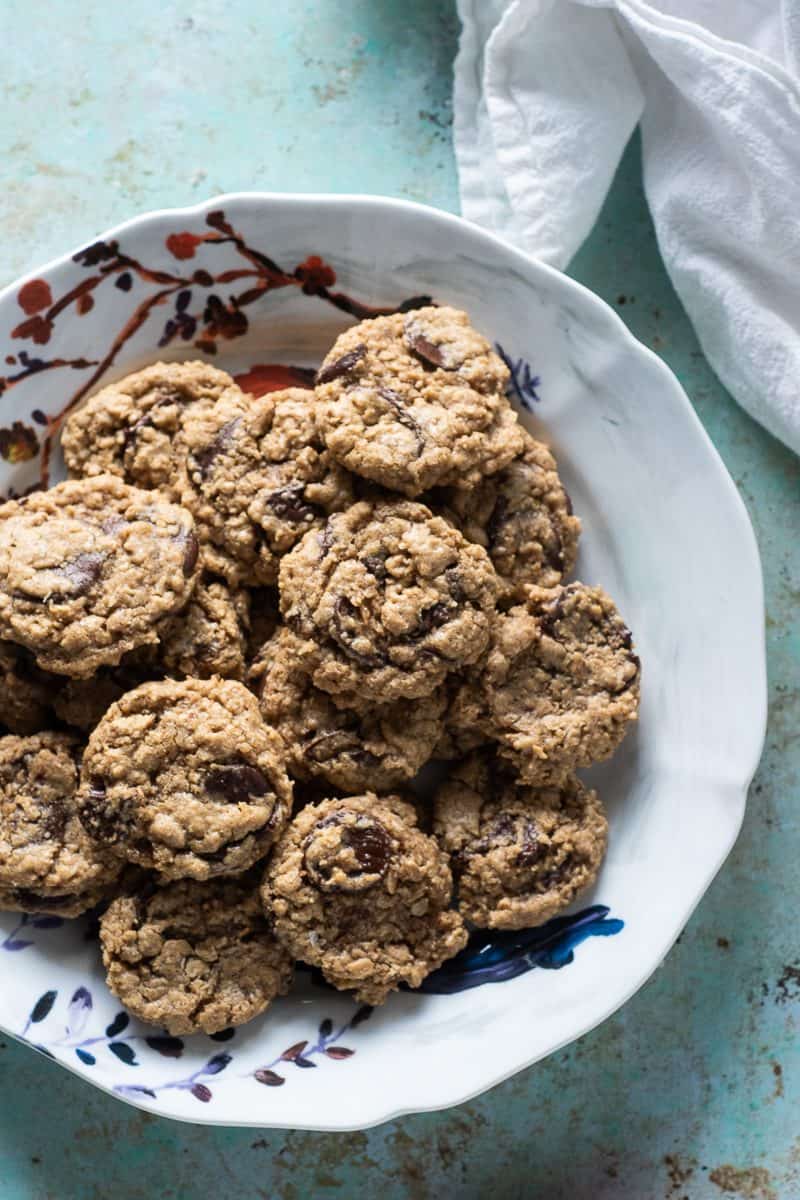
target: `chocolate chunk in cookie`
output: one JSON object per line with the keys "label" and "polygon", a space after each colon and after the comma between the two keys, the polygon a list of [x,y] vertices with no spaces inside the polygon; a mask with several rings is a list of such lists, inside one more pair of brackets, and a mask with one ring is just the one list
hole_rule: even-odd
{"label": "chocolate chunk in cookie", "polygon": [[174,495],[179,457],[176,439],[188,412],[211,407],[222,394],[241,396],[241,392],[227,373],[200,361],[183,363],[156,363],[103,388],[67,419],[62,436],[62,448],[70,476],[78,478],[109,473],[118,476],[127,483],[146,489],[156,488]]}
{"label": "chocolate chunk in cookie", "polygon": [[469,540],[481,545],[488,551],[502,584],[504,601],[510,602],[523,600],[528,585],[556,587],[575,565],[581,522],[573,515],[570,499],[559,478],[554,458],[547,448],[524,431],[522,451],[504,469],[472,486],[456,486],[438,490],[427,498],[434,511],[441,511]]}
{"label": "chocolate chunk in cookie", "polygon": [[264,646],[250,673],[250,681],[260,698],[261,710],[266,722],[277,730],[286,745],[290,772],[299,780],[323,779],[351,795],[370,788],[385,792],[414,777],[430,757],[441,732],[445,698],[441,686],[432,695],[413,700],[400,700],[390,704],[375,703],[357,710],[338,703],[335,697],[316,688],[304,668],[302,650],[292,632],[284,627]]}
{"label": "chocolate chunk in cookie", "polygon": [[133,1015],[176,1036],[202,1032],[209,1035],[244,1023],[261,1014],[275,997],[287,992],[294,973],[289,955],[276,941],[263,911],[256,881],[248,876],[202,883],[184,880],[115,898],[101,920],[100,937],[109,988]]}
{"label": "chocolate chunk in cookie", "polygon": [[332,455],[351,471],[388,488],[412,497],[436,485],[459,482],[466,485],[505,466],[521,449],[521,430],[504,394],[509,371],[484,338],[473,329],[465,313],[446,307],[431,307],[365,321],[340,335],[317,374],[318,426]]}
{"label": "chocolate chunk in cookie", "polygon": [[448,721],[455,730],[479,728],[500,745],[500,753],[515,763],[523,780],[536,784],[576,766],[585,766],[610,756],[638,715],[640,684],[640,661],[634,650],[631,635],[614,604],[602,589],[576,583],[550,590],[532,589],[526,602],[495,618],[490,650],[480,673],[467,677],[448,713]]}
{"label": "chocolate chunk in cookie", "polygon": [[525,786],[508,766],[497,760],[491,752],[474,754],[454,767],[436,794],[434,805],[434,833],[450,857],[458,893],[458,908],[464,918],[483,928],[518,929],[542,924],[566,907],[594,882],[607,847],[607,820],[595,792],[588,790],[570,773],[559,782],[543,787]]}
{"label": "chocolate chunk in cookie", "polygon": [[263,723],[256,698],[239,682],[214,678],[147,683],[121,697],[108,711],[92,733],[83,760],[79,806],[87,830],[122,858],[159,872],[162,877],[203,879],[242,871],[265,855],[289,818],[293,791],[283,766],[284,750],[278,735]]}
{"label": "chocolate chunk in cookie", "polygon": [[266,872],[262,894],[267,911],[272,914],[276,935],[295,958],[318,967],[334,988],[354,990],[357,1000],[378,1005],[402,983],[417,987],[430,972],[465,946],[467,935],[460,917],[449,909],[452,881],[446,859],[434,841],[416,828],[413,808],[396,797],[382,798],[371,794],[310,804],[299,812],[277,845]]}
{"label": "chocolate chunk in cookie", "polygon": [[361,502],[332,517],[320,531],[312,531],[282,563],[280,578],[281,605],[286,623],[305,643],[306,664],[317,688],[346,696],[351,705],[373,700],[385,702],[430,695],[451,671],[475,661],[485,648],[498,585],[496,575],[484,550],[467,542],[450,524],[415,502]]}
{"label": "chocolate chunk in cookie", "polygon": [[48,732],[25,737],[9,736],[0,738],[0,908],[54,914],[66,917],[76,916],[97,904],[109,891],[120,871],[120,863],[87,834],[77,816],[76,801],[80,747],[78,740],[64,733]]}
{"label": "chocolate chunk in cookie", "polygon": [[348,473],[331,458],[315,428],[313,395],[304,389],[290,389],[254,398],[223,397],[212,409],[194,412],[186,419],[182,441],[185,457],[181,500],[196,518],[203,559],[207,568],[235,584],[261,585],[276,582],[279,561],[309,529],[320,528],[329,514],[352,503],[352,491]]}
{"label": "chocolate chunk in cookie", "polygon": [[160,495],[129,487],[112,475],[62,483],[53,489],[0,505],[0,635],[29,649],[41,668],[78,678],[90,676],[103,664],[117,664],[126,652],[157,641],[157,622],[186,605],[195,583],[197,545],[191,517],[185,510],[164,500]]}

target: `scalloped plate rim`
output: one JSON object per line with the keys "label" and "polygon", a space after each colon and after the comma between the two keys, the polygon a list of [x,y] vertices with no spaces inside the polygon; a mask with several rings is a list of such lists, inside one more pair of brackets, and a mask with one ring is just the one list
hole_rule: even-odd
{"label": "scalloped plate rim", "polygon": [[[343,1132],[372,1128],[405,1115],[443,1110],[475,1098],[597,1028],[637,993],[664,961],[733,848],[743,823],[749,786],[758,767],[766,735],[767,695],[763,576],[757,542],[750,518],[741,496],[683,388],[667,364],[632,334],[619,315],[600,297],[575,280],[462,217],[412,201],[362,193],[294,193],[239,191],[219,194],[195,204],[152,210],[127,219],[17,278],[0,290],[0,304],[16,293],[23,284],[71,264],[73,255],[96,241],[117,238],[135,230],[140,235],[147,227],[197,217],[216,209],[250,203],[282,207],[313,205],[332,208],[380,209],[418,215],[423,220],[438,222],[474,239],[491,253],[494,247],[517,260],[523,272],[533,272],[557,282],[556,286],[613,325],[622,347],[655,368],[690,422],[694,435],[702,441],[719,485],[723,487],[737,517],[737,534],[744,539],[750,558],[747,571],[754,571],[757,596],[759,678],[755,680],[751,697],[754,710],[753,732],[748,765],[739,769],[744,778],[718,780],[720,791],[736,800],[736,814],[724,845],[698,894],[675,915],[675,926],[654,957],[629,983],[622,997],[543,1052],[537,1052],[500,1072],[452,1095],[426,1104],[423,1099],[395,1107],[387,1106],[368,1119],[348,1122],[281,1121],[277,1116],[272,1120],[232,1121],[199,1113],[197,1117],[161,1111],[158,1107],[118,1093],[100,1079],[53,1055],[55,1062],[108,1095],[133,1107],[182,1124],[245,1128],[303,1129],[320,1132]],[[28,1040],[0,1024],[0,1030],[18,1042],[37,1050]]]}

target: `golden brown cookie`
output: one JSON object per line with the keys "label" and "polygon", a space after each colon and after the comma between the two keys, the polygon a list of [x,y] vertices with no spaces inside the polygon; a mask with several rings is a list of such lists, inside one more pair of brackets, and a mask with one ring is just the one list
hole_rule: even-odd
{"label": "golden brown cookie", "polygon": [[70,476],[77,478],[105,474],[116,475],[127,483],[146,489],[156,488],[177,497],[175,489],[179,456],[176,440],[188,411],[210,407],[224,393],[242,395],[227,373],[200,361],[182,363],[158,362],[105,387],[91,397],[67,419],[62,436],[62,448]]}
{"label": "golden brown cookie", "polygon": [[638,715],[640,684],[640,663],[630,634],[613,602],[602,589],[575,582],[552,590],[532,589],[526,603],[496,615],[490,648],[481,668],[466,678],[448,712],[447,723],[457,739],[460,730],[467,736],[476,730],[499,743],[500,753],[514,762],[524,781],[536,784],[577,766],[587,766],[610,756]]}
{"label": "golden brown cookie", "polygon": [[286,745],[290,773],[299,780],[322,779],[351,795],[363,790],[388,791],[414,777],[430,757],[442,730],[442,717],[446,701],[442,686],[429,696],[386,704],[375,703],[358,711],[338,703],[335,697],[316,688],[303,667],[303,656],[296,637],[285,626],[266,644],[250,670],[249,682],[259,696],[263,719],[279,733]]}
{"label": "golden brown cookie", "polygon": [[508,765],[486,752],[474,754],[453,767],[446,781],[438,788],[434,803],[434,832],[442,848],[449,854],[457,887],[459,910],[464,918],[483,928],[519,929],[542,924],[566,907],[594,882],[605,853],[607,840],[607,820],[595,792],[587,790],[573,774],[566,775],[560,783],[541,787],[523,785]]}
{"label": "golden brown cookie", "polygon": [[108,711],[91,734],[83,759],[79,805],[82,820],[90,833],[119,856],[157,872],[165,878],[204,878],[241,872],[265,855],[291,815],[292,788],[283,766],[284,750],[278,735],[263,724],[256,698],[239,682],[214,678],[147,683],[121,697]]}
{"label": "golden brown cookie", "polygon": [[170,677],[193,677],[206,679],[216,675],[224,678],[243,679],[249,622],[249,597],[243,589],[230,587],[221,581],[202,576],[187,606],[182,612],[166,619],[159,627],[158,668]]}
{"label": "golden brown cookie", "polygon": [[156,494],[129,487],[112,475],[65,482],[46,492],[38,492],[0,506],[0,635],[31,650],[41,668],[80,678],[93,674],[101,665],[118,663],[126,651],[157,642],[157,622],[183,607],[190,597],[197,575],[198,547],[190,514]]}
{"label": "golden brown cookie", "polygon": [[413,987],[466,944],[467,934],[459,915],[449,910],[452,881],[446,859],[434,841],[416,828],[414,808],[398,798],[366,795],[308,805],[299,812],[277,845],[268,866],[262,890],[263,901],[274,922],[276,934],[294,957],[317,967],[336,989],[354,989],[357,1000],[380,1005],[402,982]]}
{"label": "golden brown cookie", "polygon": [[365,321],[341,334],[325,359],[316,377],[317,423],[330,451],[349,471],[413,498],[432,486],[450,483],[474,484],[482,475],[502,469],[521,449],[520,426],[504,395],[509,373],[505,365],[482,336],[473,329],[465,312],[446,307],[430,307]]}
{"label": "golden brown cookie", "polygon": [[320,528],[329,514],[345,507],[353,500],[349,476],[332,458],[319,437],[315,426],[313,394],[303,389],[289,389],[255,398],[224,395],[213,408],[194,411],[185,420],[181,444],[186,457],[182,481],[182,501],[195,517],[205,566],[234,584],[265,585],[276,581],[279,561],[309,529]]}
{"label": "golden brown cookie", "polygon": [[555,460],[547,447],[523,431],[523,450],[503,469],[473,485],[438,489],[426,499],[434,511],[440,511],[469,539],[487,550],[502,584],[502,599],[507,602],[523,600],[528,586],[554,587],[574,568],[581,525],[573,513],[570,499],[559,478]]}
{"label": "golden brown cookie", "polygon": [[249,603],[249,598],[245,592],[204,576],[199,581],[188,605],[180,612],[160,622],[157,628],[159,642],[127,653],[116,666],[102,668],[88,679],[62,679],[52,697],[53,710],[60,720],[87,733],[94,728],[112,704],[123,695],[144,683],[165,678],[209,678],[213,676],[242,679],[244,675]]}
{"label": "golden brown cookie", "polygon": [[92,907],[108,893],[120,871],[120,863],[89,836],[78,819],[76,804],[80,742],[65,733],[47,732],[26,737],[8,736],[0,738],[0,908],[74,917]]}
{"label": "golden brown cookie", "polygon": [[432,694],[450,672],[474,662],[485,648],[498,585],[496,575],[484,550],[467,542],[451,525],[422,505],[407,501],[361,502],[330,519],[321,531],[311,531],[282,563],[280,577],[281,608],[287,625],[303,640],[307,666],[317,688],[348,697],[346,703],[357,706],[377,700],[385,703]]}
{"label": "golden brown cookie", "polygon": [[150,887],[138,894],[124,894],[113,901],[101,920],[100,937],[109,988],[133,1015],[174,1035],[211,1034],[242,1024],[261,1014],[275,997],[287,992],[294,970],[288,954],[275,940],[260,901],[257,881],[249,876],[203,882],[183,880],[160,887]]}

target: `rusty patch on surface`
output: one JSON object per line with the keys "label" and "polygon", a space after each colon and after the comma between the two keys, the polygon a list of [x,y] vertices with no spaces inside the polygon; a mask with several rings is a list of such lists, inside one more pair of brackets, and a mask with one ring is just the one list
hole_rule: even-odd
{"label": "rusty patch on surface", "polygon": [[772,1069],[775,1080],[775,1090],[772,1098],[782,1098],[784,1094],[783,1073],[781,1064],[776,1061],[772,1062]]}
{"label": "rusty patch on surface", "polygon": [[710,1171],[709,1178],[722,1191],[735,1194],[747,1200],[778,1200],[777,1195],[771,1185],[771,1177],[769,1171],[761,1167],[750,1167],[738,1168],[728,1164],[724,1164]]}
{"label": "rusty patch on surface", "polygon": [[680,1196],[682,1200],[685,1195],[684,1186],[693,1176],[697,1160],[691,1159],[683,1161],[677,1154],[666,1155],[663,1160],[667,1170],[669,1181],[669,1187],[665,1194],[665,1200],[675,1197]]}
{"label": "rusty patch on surface", "polygon": [[793,964],[785,964],[782,973],[777,982],[775,998],[776,1003],[783,1004],[800,999],[800,966]]}

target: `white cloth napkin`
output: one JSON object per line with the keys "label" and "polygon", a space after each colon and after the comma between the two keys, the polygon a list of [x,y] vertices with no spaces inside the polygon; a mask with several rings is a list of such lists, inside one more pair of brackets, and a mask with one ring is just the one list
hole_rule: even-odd
{"label": "white cloth napkin", "polygon": [[552,264],[563,268],[592,228],[631,130],[641,121],[645,188],[665,264],[715,371],[744,409],[800,454],[800,0],[486,0],[458,0],[463,29],[454,82],[455,142],[464,215],[491,228]]}

